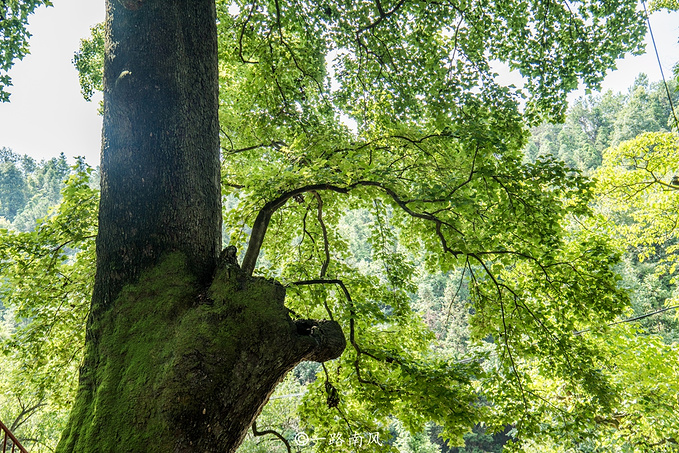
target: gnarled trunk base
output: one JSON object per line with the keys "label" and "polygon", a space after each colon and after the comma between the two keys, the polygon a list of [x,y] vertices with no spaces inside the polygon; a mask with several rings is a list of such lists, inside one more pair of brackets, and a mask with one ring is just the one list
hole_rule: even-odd
{"label": "gnarled trunk base", "polygon": [[270,280],[246,277],[235,263],[225,264],[218,269],[209,291],[201,290],[197,280],[188,269],[187,260],[178,252],[165,257],[157,266],[143,273],[139,281],[124,288],[111,308],[89,326],[96,332],[97,343],[88,345],[77,399],[68,426],[58,448],[58,452],[234,452],[276,386],[291,369],[302,360],[325,361],[339,356],[347,343],[338,324],[331,321],[292,321],[284,305],[285,289],[279,284]]}

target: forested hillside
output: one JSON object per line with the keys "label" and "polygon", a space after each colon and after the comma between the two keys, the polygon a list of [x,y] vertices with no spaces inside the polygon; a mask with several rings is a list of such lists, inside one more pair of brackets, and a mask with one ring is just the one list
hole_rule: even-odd
{"label": "forested hillside", "polygon": [[70,171],[69,165],[63,152],[58,158],[37,162],[29,156],[21,156],[6,148],[0,148],[0,227],[26,231],[32,230],[35,226],[36,220],[45,216],[51,207],[55,206],[61,199],[60,192]]}
{"label": "forested hillside", "polygon": [[580,98],[573,103],[563,124],[544,123],[531,130],[531,138],[525,151],[526,159],[533,161],[539,156],[552,155],[563,161],[571,167],[590,174],[601,165],[603,153],[607,148],[619,145],[623,141],[632,139],[644,132],[669,132],[676,120],[670,106],[667,91],[669,89],[675,109],[679,102],[679,94],[676,80],[669,80],[667,89],[662,82],[650,83],[646,75],[640,74],[627,93],[614,93],[610,91]]}
{"label": "forested hillside", "polygon": [[[4,147],[0,151],[0,277],[0,337],[2,344],[0,375],[0,419],[33,451],[52,451],[65,422],[68,411],[67,406],[72,393],[82,339],[83,318],[82,313],[76,318],[72,305],[56,308],[49,302],[59,299],[59,292],[54,290],[54,277],[60,275],[63,281],[69,281],[76,276],[60,274],[67,268],[57,265],[58,261],[72,259],[79,250],[44,240],[46,236],[54,234],[53,226],[66,231],[74,225],[62,216],[63,224],[58,224],[59,210],[68,211],[73,215],[80,216],[79,211],[61,200],[69,178],[87,170],[85,164],[79,159],[72,168],[62,153],[59,157],[38,162],[29,156],[17,154]],[[70,319],[76,321],[68,328],[52,329],[67,310]],[[45,258],[45,267],[32,269],[29,263]],[[95,177],[87,181],[94,186],[98,182]],[[80,293],[79,300],[85,300],[86,294]],[[92,275],[80,277],[84,282]],[[87,203],[82,198],[74,203]],[[85,283],[86,292],[91,284]],[[37,355],[41,361],[34,361]],[[56,257],[62,252],[63,258]]]}
{"label": "forested hillside", "polygon": [[[668,133],[677,131],[676,109],[679,104],[679,93],[676,79],[670,79],[666,85],[661,82],[650,83],[645,74],[640,74],[626,93],[614,93],[610,91],[580,98],[573,103],[563,124],[545,123],[531,130],[531,137],[525,151],[525,159],[532,161],[541,156],[552,155],[593,178],[607,178],[607,170],[601,168],[605,152],[648,132]],[[662,309],[667,300],[677,301],[677,292],[672,276],[667,273],[667,266],[657,266],[666,260],[668,252],[673,254],[675,227],[666,223],[657,234],[663,238],[648,239],[645,245],[638,239],[631,239],[627,234],[627,246],[619,270],[625,287],[632,289],[632,306],[636,315]],[[660,334],[670,343],[679,341],[679,326],[677,311],[669,310],[647,318],[641,319],[636,323],[648,331]],[[629,209],[634,209],[633,197],[629,196],[629,205],[621,208],[629,211],[623,215],[617,214],[611,218],[620,228],[613,230],[624,236],[620,229],[630,228],[630,223],[635,220]],[[597,200],[599,213],[610,215],[612,200],[602,192]],[[663,211],[654,214],[669,221],[677,217],[675,213]],[[669,165],[666,184],[679,168]],[[649,198],[641,198],[637,203],[650,204]],[[669,153],[679,153],[676,148]],[[668,98],[668,90],[671,96],[671,104]],[[642,152],[636,151],[641,159]]]}
{"label": "forested hillside", "polygon": [[[669,133],[677,130],[675,111],[670,107],[679,105],[679,93],[676,79],[670,79],[666,85],[661,82],[650,83],[645,74],[641,74],[625,94],[609,92],[579,98],[570,108],[564,124],[553,124],[545,123],[532,129],[531,138],[525,152],[527,160],[534,160],[539,156],[554,155],[572,167],[594,177],[601,176],[599,172],[605,151],[647,132]],[[672,249],[674,243],[674,239],[658,244],[651,253],[644,253],[639,243],[630,246],[626,251],[620,270],[625,286],[632,289],[632,305],[637,315],[662,309],[667,300],[677,300],[676,290],[670,274],[657,272],[658,264],[666,256],[668,247]],[[670,343],[678,340],[677,312],[671,310],[638,321],[647,331],[659,333]],[[609,200],[603,197],[599,199],[600,210],[607,211]],[[624,224],[630,220],[628,216],[614,218],[619,223]],[[674,229],[666,225],[666,234],[671,236]],[[671,104],[668,98],[668,90],[671,96]]]}
{"label": "forested hillside", "polygon": [[[574,232],[585,230],[614,242],[620,257],[614,268],[619,275],[618,287],[629,291],[629,302],[616,319],[619,324],[601,326],[598,332],[573,332],[578,339],[601,352],[595,364],[603,380],[610,380],[616,393],[601,404],[609,409],[608,413],[564,389],[565,383],[543,378],[538,371],[550,363],[527,363],[524,378],[542,392],[542,403],[549,406],[556,402],[574,410],[571,415],[560,409],[540,421],[545,437],[523,448],[528,452],[580,452],[674,451],[679,437],[678,364],[679,318],[675,309],[679,296],[675,280],[677,191],[670,179],[675,170],[672,153],[678,154],[676,135],[671,133],[674,119],[663,86],[640,76],[627,93],[607,93],[581,98],[570,107],[564,124],[543,124],[534,128],[525,151],[525,161],[536,163],[554,156],[600,183],[585,188],[594,192],[595,217],[571,217],[568,228]],[[69,169],[64,156],[39,163],[4,148],[0,153],[0,244],[3,254],[0,299],[3,361],[0,379],[0,416],[34,452],[53,451],[62,431],[75,389],[77,364],[81,361],[85,317],[92,285],[97,194],[93,171],[81,163]],[[346,246],[346,266],[355,266],[354,287],[367,291],[376,284],[377,297],[394,296],[375,307],[377,317],[404,316],[401,306],[412,308],[416,316],[407,322],[426,325],[424,336],[431,349],[418,352],[422,356],[439,357],[443,363],[478,363],[490,369],[496,361],[492,338],[474,339],[475,324],[468,323],[476,308],[471,288],[475,283],[475,266],[460,266],[445,272],[431,270],[425,254],[418,256],[405,249],[391,210],[376,203],[374,209],[353,209],[344,214],[334,235]],[[286,445],[312,452],[314,442],[303,443],[317,407],[336,405],[331,398],[345,398],[351,390],[339,380],[341,368],[305,362],[299,365],[274,394],[240,451],[249,453],[286,451]],[[426,419],[412,420],[410,427],[395,418],[380,430],[379,441],[403,453],[498,452],[517,430],[500,416],[477,425],[465,437],[466,447],[449,447],[440,436],[442,427]],[[666,169],[653,174],[662,176],[660,198],[651,216],[671,219],[660,225],[638,215],[633,196],[647,197],[638,202],[644,205],[656,191],[615,194],[634,178],[629,156],[647,154],[646,162],[653,162],[653,151],[669,149],[662,157]],[[479,400],[489,399],[487,410],[492,411],[491,397],[503,393],[504,388],[478,388]],[[316,451],[345,451],[350,438],[334,444]],[[642,236],[639,227],[652,225],[653,236]],[[595,388],[602,383],[588,382],[600,399],[608,396]],[[288,287],[305,299],[304,287]],[[519,265],[512,270],[519,279],[523,270]],[[610,176],[631,178],[626,184]],[[536,343],[525,347],[544,348],[549,346]],[[645,136],[646,143],[629,142]],[[679,97],[672,84],[675,106]],[[366,416],[354,405],[355,415]],[[575,430],[581,438],[569,437]],[[661,135],[644,136],[647,131]],[[367,425],[366,432],[378,429]]]}

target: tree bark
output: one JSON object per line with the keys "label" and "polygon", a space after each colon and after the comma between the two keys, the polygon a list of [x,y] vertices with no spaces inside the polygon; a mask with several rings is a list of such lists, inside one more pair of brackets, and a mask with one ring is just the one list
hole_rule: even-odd
{"label": "tree bark", "polygon": [[101,170],[102,180],[97,247],[97,268],[78,391],[67,427],[56,451],[61,452],[234,452],[280,380],[301,360],[325,361],[338,357],[347,345],[340,326],[334,321],[292,320],[284,305],[285,289],[276,282],[252,277],[239,269],[232,246],[219,257],[221,230],[218,124],[218,78],[215,0],[107,0],[104,84],[104,117]]}
{"label": "tree bark", "polygon": [[291,369],[302,360],[324,361],[339,357],[347,343],[339,325],[335,321],[291,320],[284,305],[285,290],[278,282],[247,276],[235,263],[226,261],[217,269],[213,283],[207,291],[203,290],[183,253],[174,253],[164,257],[159,264],[144,272],[136,283],[124,287],[111,308],[89,326],[98,333],[95,341],[88,341],[85,364],[81,370],[80,385],[68,426],[57,448],[57,452],[231,452],[235,451],[276,386]]}
{"label": "tree bark", "polygon": [[102,179],[97,246],[97,297],[105,304],[111,302],[123,285],[137,278],[142,270],[155,263],[160,256],[169,251],[180,251],[185,254],[200,280],[207,281],[212,274],[221,246],[221,228],[216,17],[214,0],[107,0],[107,10],[104,79],[104,113],[101,170]]}

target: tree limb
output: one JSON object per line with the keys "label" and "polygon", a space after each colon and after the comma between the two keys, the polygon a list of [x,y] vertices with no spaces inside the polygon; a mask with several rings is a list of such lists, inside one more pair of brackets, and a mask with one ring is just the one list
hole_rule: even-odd
{"label": "tree limb", "polygon": [[345,194],[358,187],[375,187],[380,189],[384,192],[405,212],[415,218],[433,222],[444,252],[449,253],[456,257],[464,252],[450,249],[441,227],[446,226],[464,237],[464,234],[452,224],[444,221],[434,215],[415,211],[409,207],[407,202],[400,197],[394,190],[377,181],[361,180],[344,187],[332,184],[313,184],[286,192],[275,199],[265,204],[259,212],[254,222],[246,253],[242,264],[242,268],[246,275],[251,276],[254,270],[272,215],[291,198],[303,193],[324,190]]}
{"label": "tree limb", "polygon": [[251,276],[254,270],[269,223],[273,214],[291,198],[302,193],[318,190],[328,190],[340,193],[348,193],[350,189],[330,184],[316,184],[299,188],[285,193],[273,200],[265,204],[258,214],[254,222],[247,249],[241,267],[247,276]]}
{"label": "tree limb", "polygon": [[291,453],[291,448],[289,443],[287,439],[283,435],[276,431],[271,429],[262,431],[257,431],[256,420],[252,425],[252,429],[253,435],[259,437],[259,436],[272,435],[276,437],[284,443],[288,452]]}
{"label": "tree limb", "polygon": [[376,0],[376,4],[379,13],[379,17],[373,22],[361,28],[357,33],[358,34],[371,29],[378,25],[384,20],[388,18],[396,12],[402,7],[406,0],[401,0],[389,11],[385,12],[383,9],[380,1]]}

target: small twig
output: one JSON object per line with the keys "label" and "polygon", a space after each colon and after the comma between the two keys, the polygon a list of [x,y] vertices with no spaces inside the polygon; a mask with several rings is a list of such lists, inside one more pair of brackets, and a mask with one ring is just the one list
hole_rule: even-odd
{"label": "small twig", "polygon": [[12,423],[9,427],[10,431],[16,431],[39,409],[47,405],[42,398],[35,404],[31,406],[28,406],[22,402],[20,397],[17,396],[17,399],[22,410],[16,417]]}
{"label": "small twig", "polygon": [[[319,284],[337,284],[342,281],[338,280],[330,280],[321,279],[317,280],[298,281],[290,284],[297,286],[301,286]],[[334,319],[332,312],[329,307],[326,300],[324,300],[324,306],[329,317],[332,322]]]}
{"label": "small twig", "polygon": [[322,232],[324,244],[325,261],[323,262],[320,273],[320,277],[321,279],[325,278],[327,270],[330,260],[329,243],[327,229],[323,219],[323,201],[318,192],[314,191],[311,193],[313,193],[318,203],[317,212],[317,218],[319,222]]}
{"label": "small twig", "polygon": [[460,291],[464,281],[464,277],[467,267],[470,266],[469,259],[467,256],[466,260],[462,273],[460,277],[460,282],[457,289],[455,293],[451,298],[450,304],[449,304],[448,308],[448,312],[446,318],[445,324],[447,324],[449,320],[453,304],[459,294]]}
{"label": "small twig", "polygon": [[390,11],[384,12],[382,8],[381,4],[378,0],[377,3],[378,11],[380,15],[375,21],[361,28],[357,33],[358,34],[363,33],[361,32],[367,31],[375,27],[381,23],[385,19],[394,14],[398,9],[402,7],[406,0],[400,0]]}
{"label": "small twig", "polygon": [[239,41],[239,57],[243,63],[252,64],[258,64],[258,61],[254,61],[246,60],[243,55],[243,38],[245,33],[246,27],[252,16],[257,6],[257,2],[253,2],[252,7],[246,19],[242,25],[241,30],[238,41]]}
{"label": "small twig", "polygon": [[509,336],[509,332],[506,319],[506,313],[503,300],[502,287],[496,279],[494,275],[486,265],[486,263],[474,254],[467,254],[477,260],[493,282],[498,292],[498,301],[500,305],[500,310],[503,329],[503,342],[511,364],[511,369],[517,380],[517,383],[521,392],[524,408],[528,411],[528,405],[522,381],[518,373],[518,369],[508,342]]}
{"label": "small twig", "polygon": [[291,453],[291,449],[290,445],[288,441],[283,435],[278,432],[274,430],[270,430],[258,431],[256,425],[256,420],[252,425],[253,435],[257,437],[268,435],[272,435],[276,437],[284,443],[288,452]]}

